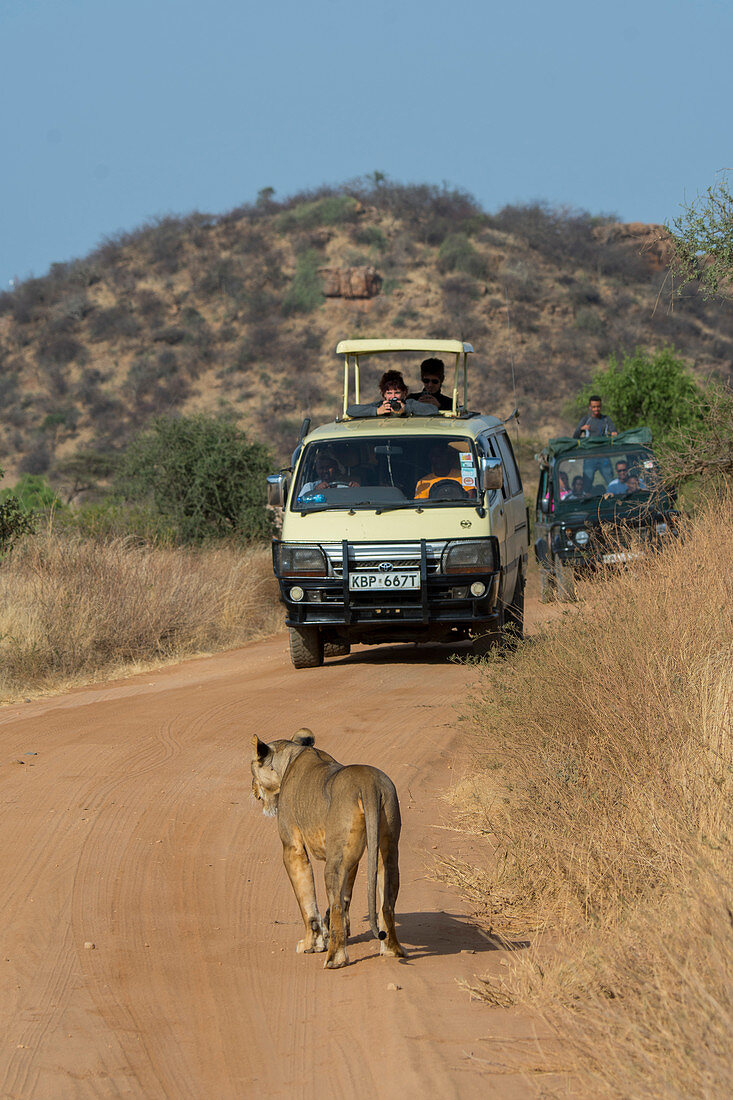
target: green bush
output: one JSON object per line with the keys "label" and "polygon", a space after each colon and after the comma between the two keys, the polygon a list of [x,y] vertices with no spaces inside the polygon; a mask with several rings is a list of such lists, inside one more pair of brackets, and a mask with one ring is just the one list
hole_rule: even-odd
{"label": "green bush", "polygon": [[387,247],[387,240],[383,232],[378,226],[367,225],[358,229],[354,234],[354,241],[358,244],[367,247],[373,248],[380,252],[384,252]]}
{"label": "green bush", "polygon": [[445,238],[438,251],[437,265],[440,272],[445,273],[456,271],[460,271],[479,279],[485,278],[487,271],[486,260],[477,251],[465,233],[454,233]]}
{"label": "green bush", "polygon": [[285,317],[300,313],[309,313],[320,306],[324,300],[322,286],[318,271],[320,259],[316,250],[309,249],[301,254],[298,258],[294,276],[282,302],[282,312]]}
{"label": "green bush", "polygon": [[13,488],[0,490],[0,502],[4,503],[12,499],[16,500],[22,510],[28,515],[38,511],[46,511],[56,507],[65,507],[55,491],[43,475],[31,473],[24,473]]}
{"label": "green bush", "polygon": [[[12,547],[16,541],[26,534],[32,534],[35,529],[34,515],[24,505],[13,491],[5,489],[0,492],[0,555],[6,554]],[[0,468],[0,479],[4,473]]]}
{"label": "green bush", "polygon": [[123,458],[114,482],[122,497],[141,506],[150,505],[179,542],[198,542],[232,536],[242,539],[260,538],[271,534],[271,522],[266,507],[265,477],[271,468],[271,460],[266,449],[259,443],[249,443],[245,434],[228,421],[203,415],[189,417],[160,417],[153,422],[152,428],[134,439]]}
{"label": "green bush", "polygon": [[349,195],[330,195],[314,201],[299,204],[277,216],[276,224],[281,233],[296,230],[309,230],[323,226],[340,225],[355,221],[358,215],[359,203]]}

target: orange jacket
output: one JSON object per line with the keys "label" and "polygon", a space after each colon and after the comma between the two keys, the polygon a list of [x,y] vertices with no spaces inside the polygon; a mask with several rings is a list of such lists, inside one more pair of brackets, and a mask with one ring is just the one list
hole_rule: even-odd
{"label": "orange jacket", "polygon": [[444,475],[429,474],[422,478],[417,484],[415,491],[415,499],[424,498],[428,498],[431,487],[438,482],[445,480],[454,480],[460,485],[462,484],[460,471],[454,470],[450,474]]}

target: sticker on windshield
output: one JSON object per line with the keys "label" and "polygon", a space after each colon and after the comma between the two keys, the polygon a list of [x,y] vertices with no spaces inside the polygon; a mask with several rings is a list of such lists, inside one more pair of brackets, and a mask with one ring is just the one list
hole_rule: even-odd
{"label": "sticker on windshield", "polygon": [[474,476],[467,475],[467,474],[462,472],[461,482],[464,489],[471,489],[475,488],[476,481]]}
{"label": "sticker on windshield", "polygon": [[473,467],[473,455],[469,452],[460,452],[460,461],[462,466],[469,466]]}

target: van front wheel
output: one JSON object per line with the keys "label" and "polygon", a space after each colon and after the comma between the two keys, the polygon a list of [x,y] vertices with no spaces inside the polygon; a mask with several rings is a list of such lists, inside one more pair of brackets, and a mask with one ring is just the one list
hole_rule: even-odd
{"label": "van front wheel", "polygon": [[292,664],[297,669],[320,667],[323,663],[324,657],[322,633],[317,626],[301,626],[299,627],[289,627],[289,645]]}

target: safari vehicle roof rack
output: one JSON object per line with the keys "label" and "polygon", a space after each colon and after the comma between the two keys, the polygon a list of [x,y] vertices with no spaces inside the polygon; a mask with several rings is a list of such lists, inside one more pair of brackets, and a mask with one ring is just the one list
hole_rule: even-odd
{"label": "safari vehicle roof rack", "polygon": [[595,450],[604,449],[622,448],[626,446],[650,446],[652,442],[652,432],[647,426],[639,426],[635,428],[623,431],[612,437],[593,437],[576,439],[572,437],[559,437],[550,439],[544,449],[533,457],[542,466],[548,466],[550,459],[558,456],[575,452],[586,453],[591,453]]}
{"label": "safari vehicle roof rack", "polygon": [[[452,410],[435,414],[447,417],[461,415],[467,408],[467,356],[474,351],[471,344],[457,340],[407,339],[389,338],[391,339],[363,339],[343,340],[338,343],[336,353],[344,356],[343,418],[349,419],[346,412],[349,401],[349,386],[350,366],[353,365],[354,377],[355,404],[360,403],[360,378],[359,363],[360,357],[405,352],[425,353],[426,356],[455,355],[455,368],[452,395]],[[463,361],[463,400],[459,406],[458,397],[461,364],[461,356]]]}

